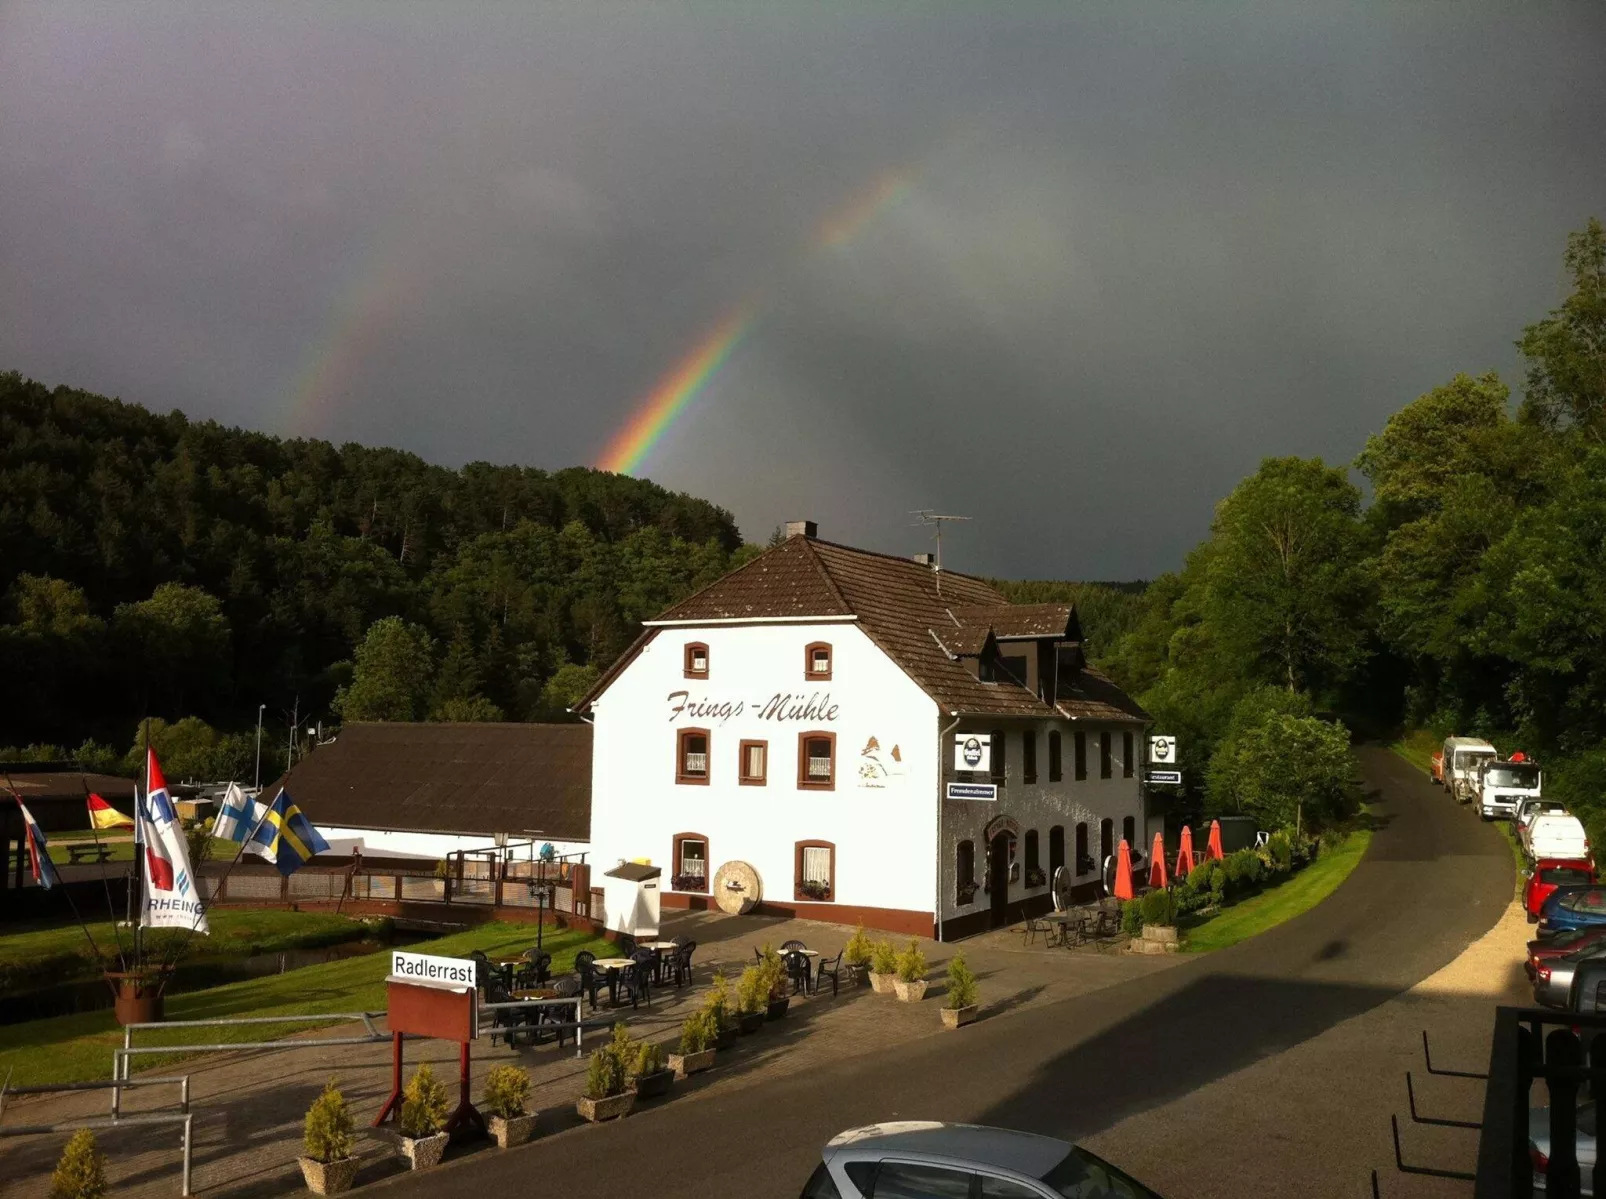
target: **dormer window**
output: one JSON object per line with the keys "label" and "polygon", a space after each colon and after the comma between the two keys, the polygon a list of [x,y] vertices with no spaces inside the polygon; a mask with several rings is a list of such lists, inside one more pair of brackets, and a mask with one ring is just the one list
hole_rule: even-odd
{"label": "dormer window", "polygon": [[809,680],[830,680],[832,676],[832,647],[829,643],[818,642],[807,645],[805,653],[805,678]]}
{"label": "dormer window", "polygon": [[709,673],[709,652],[706,643],[687,643],[684,650],[684,675],[688,678],[706,678]]}

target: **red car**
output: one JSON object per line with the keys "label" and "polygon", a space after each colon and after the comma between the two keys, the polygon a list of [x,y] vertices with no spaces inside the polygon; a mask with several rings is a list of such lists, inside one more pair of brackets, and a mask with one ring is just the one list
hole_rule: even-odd
{"label": "red car", "polygon": [[1551,959],[1598,947],[1606,947],[1606,925],[1587,929],[1571,929],[1559,931],[1554,937],[1543,940],[1532,940],[1527,943],[1527,956],[1523,966],[1530,983],[1535,981],[1541,968]]}
{"label": "red car", "polygon": [[1541,907],[1553,892],[1560,886],[1588,886],[1597,883],[1597,874],[1593,863],[1589,860],[1544,858],[1537,862],[1524,890],[1524,904],[1530,924],[1538,921]]}

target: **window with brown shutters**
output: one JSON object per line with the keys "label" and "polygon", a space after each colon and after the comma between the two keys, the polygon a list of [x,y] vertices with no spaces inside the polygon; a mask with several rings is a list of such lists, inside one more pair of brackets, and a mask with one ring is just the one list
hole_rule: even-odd
{"label": "window with brown shutters", "polygon": [[806,732],[799,735],[798,744],[798,786],[805,789],[834,790],[835,772],[835,734],[827,732]]}
{"label": "window with brown shutters", "polygon": [[709,674],[709,651],[706,643],[692,642],[684,646],[684,678],[706,678]]}
{"label": "window with brown shutters", "polygon": [[677,740],[676,782],[683,784],[707,784],[710,776],[710,734],[708,729],[689,728],[680,730]]}
{"label": "window with brown shutters", "polygon": [[794,846],[794,899],[801,902],[829,902],[835,900],[835,847],[833,843],[822,841],[799,841]]}
{"label": "window with brown shutters", "polygon": [[829,681],[832,676],[832,646],[828,643],[816,642],[808,645],[805,649],[805,679],[810,680]]}
{"label": "window with brown shutters", "polygon": [[739,770],[738,777],[740,785],[765,785],[767,778],[767,740],[742,740],[739,746]]}

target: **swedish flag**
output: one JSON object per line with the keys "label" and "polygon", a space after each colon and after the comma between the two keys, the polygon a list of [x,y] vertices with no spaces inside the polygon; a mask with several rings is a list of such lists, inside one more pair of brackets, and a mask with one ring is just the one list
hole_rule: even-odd
{"label": "swedish flag", "polygon": [[329,846],[285,790],[281,789],[269,811],[259,838],[268,841],[267,850],[261,855],[272,860],[281,874],[288,877],[318,853],[328,850]]}

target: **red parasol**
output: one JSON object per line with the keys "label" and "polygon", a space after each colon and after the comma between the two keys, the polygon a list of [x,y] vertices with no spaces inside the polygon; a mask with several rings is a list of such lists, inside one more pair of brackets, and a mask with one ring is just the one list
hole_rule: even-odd
{"label": "red parasol", "polygon": [[1178,880],[1186,878],[1192,871],[1195,865],[1192,832],[1190,826],[1184,825],[1180,839],[1180,847],[1174,874]]}
{"label": "red parasol", "polygon": [[1114,888],[1114,896],[1125,901],[1134,898],[1134,890],[1132,877],[1131,852],[1128,842],[1123,837],[1118,846],[1117,864]]}
{"label": "red parasol", "polygon": [[1149,884],[1151,888],[1161,889],[1167,887],[1168,883],[1162,833],[1156,832],[1151,855],[1151,863],[1149,877]]}
{"label": "red parasol", "polygon": [[1216,860],[1222,860],[1224,856],[1221,841],[1221,833],[1219,820],[1212,820],[1209,833],[1207,849],[1208,856]]}

